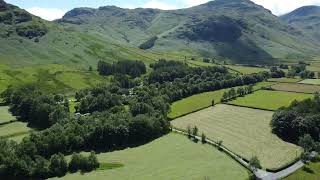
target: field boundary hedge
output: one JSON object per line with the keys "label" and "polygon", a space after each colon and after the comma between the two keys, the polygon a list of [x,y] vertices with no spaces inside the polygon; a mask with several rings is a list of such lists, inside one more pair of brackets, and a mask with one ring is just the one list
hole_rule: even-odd
{"label": "field boundary hedge", "polygon": [[0,127],[1,126],[9,124],[16,122],[18,122],[18,120],[11,120],[6,122],[0,123]]}
{"label": "field boundary hedge", "polygon": [[241,105],[231,104],[227,102],[222,104],[229,105],[238,107],[247,108],[259,110],[267,111],[274,112],[275,110],[266,109],[262,108],[253,107]]}
{"label": "field boundary hedge", "polygon": [[[169,121],[172,121],[178,118],[179,118],[192,114],[205,109],[212,107],[215,107],[211,105],[208,105],[210,106],[203,107],[199,109],[192,111],[182,115],[177,116],[173,118],[168,117]],[[220,104],[221,103],[218,103],[214,105]]]}

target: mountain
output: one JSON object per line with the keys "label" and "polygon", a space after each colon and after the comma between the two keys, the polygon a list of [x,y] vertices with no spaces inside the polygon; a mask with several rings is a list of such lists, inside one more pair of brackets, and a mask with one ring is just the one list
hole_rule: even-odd
{"label": "mountain", "polygon": [[219,59],[225,59],[240,63],[271,63],[275,58],[288,59],[313,56],[318,55],[319,49],[318,44],[309,36],[305,36],[302,30],[293,27],[282,21],[268,10],[248,0],[215,0],[202,5],[186,9],[172,10],[168,11],[155,9],[124,9],[113,6],[107,6],[96,9],[88,8],[77,8],[70,11],[61,19],[56,22],[66,27],[77,27],[83,31],[90,32],[94,32],[108,39],[116,41],[123,44],[159,52],[177,53],[188,56],[215,57]]}
{"label": "mountain", "polygon": [[76,8],[66,13],[63,18],[53,22],[49,22],[30,14],[24,10],[0,0],[0,64],[7,64],[13,66],[23,66],[55,63],[81,67],[95,66],[99,59],[110,61],[126,59],[133,60],[139,59],[149,63],[160,58],[175,59],[185,59],[185,57],[213,57],[221,61],[225,60],[245,64],[272,63],[279,59],[283,60],[302,58],[308,59],[319,55],[319,44],[308,34],[302,29],[291,26],[286,22],[273,15],[270,11],[248,0],[217,0],[201,5],[186,9],[172,10],[144,9],[125,9],[113,6],[105,6],[97,9],[91,8]]}
{"label": "mountain", "polygon": [[300,29],[317,40],[320,40],[320,30],[319,32],[320,26],[320,6],[306,6],[299,8],[285,15],[281,16],[281,19],[289,24],[294,27]]}
{"label": "mountain", "polygon": [[20,8],[0,0],[0,64],[6,64],[17,67],[56,63],[61,64],[71,65],[75,67],[84,67],[88,68],[89,65],[96,66],[97,61],[101,59],[110,60],[133,59],[139,59],[147,61],[151,61],[151,57],[156,56],[150,53],[145,53],[137,48],[121,46],[119,44],[93,33],[78,30],[78,27],[65,27],[53,22],[49,22],[35,16]]}

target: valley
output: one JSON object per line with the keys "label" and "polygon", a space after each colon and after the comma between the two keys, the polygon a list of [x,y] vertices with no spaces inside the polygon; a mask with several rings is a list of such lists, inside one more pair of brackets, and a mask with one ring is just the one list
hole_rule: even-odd
{"label": "valley", "polygon": [[320,6],[305,6],[278,17],[267,9],[249,0],[216,0],[192,7],[173,10],[142,8],[130,9],[113,6],[102,6],[98,8],[78,7],[67,12],[62,18],[50,22],[38,17],[19,7],[0,0],[0,179],[184,179],[227,179],[244,180],[260,178],[264,180],[275,179],[277,173],[284,173],[283,179],[315,180],[319,177],[320,130],[320,36],[317,30],[320,20]]}

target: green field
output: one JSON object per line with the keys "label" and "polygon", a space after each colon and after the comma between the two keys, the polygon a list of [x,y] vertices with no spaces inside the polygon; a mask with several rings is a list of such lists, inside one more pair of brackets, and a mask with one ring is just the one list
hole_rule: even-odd
{"label": "green field", "polygon": [[302,168],[294,173],[283,179],[284,180],[319,180],[320,178],[320,164],[319,162],[317,163],[311,163],[307,165],[306,165]]}
{"label": "green field", "polygon": [[120,163],[124,165],[124,167],[108,170],[91,172],[83,175],[79,173],[73,174],[69,174],[61,179],[79,180],[92,179],[98,180],[111,179],[119,179],[123,180],[130,179],[148,180],[181,179],[192,180],[201,179],[238,180],[246,180],[249,176],[249,172],[243,167],[224,153],[209,145],[203,145],[200,143],[197,144],[191,141],[186,137],[175,133],[171,133],[148,144],[139,147],[108,153],[103,153],[98,155],[98,158],[101,163]]}
{"label": "green field", "polygon": [[9,122],[13,120],[15,120],[17,119],[13,116],[12,115],[9,111],[9,107],[7,106],[0,106],[0,124],[3,123]]}
{"label": "green field", "polygon": [[[171,106],[171,111],[168,115],[169,118],[173,119],[192,112],[208,107],[212,105],[212,101],[214,98],[215,103],[219,103],[222,97],[224,92],[228,90],[229,89],[224,89],[222,90],[221,90],[209,92],[199,94],[174,102]],[[254,86],[254,90],[257,90],[263,87],[265,87],[273,85],[275,83],[269,82],[260,82],[262,83],[258,83]]]}
{"label": "green field", "polygon": [[67,93],[84,88],[91,87],[99,83],[108,82],[109,79],[98,75],[96,71],[92,71],[77,69],[63,65],[53,64],[47,65],[28,67],[18,68],[13,68],[4,65],[0,65],[0,93],[4,90],[10,85],[18,85],[26,83],[36,82],[38,86],[42,89],[49,92],[63,93]]}
{"label": "green field", "polygon": [[308,98],[312,98],[314,96],[311,94],[296,93],[290,92],[277,91],[273,91],[259,90],[261,91],[257,91],[252,94],[247,95],[244,97],[240,97],[228,103],[229,104],[248,107],[263,109],[268,110],[276,110],[284,106],[286,107],[290,105],[292,101],[296,100],[300,101]]}
{"label": "green field", "polygon": [[269,71],[270,70],[265,68],[251,67],[246,66],[232,65],[227,65],[225,66],[233,70],[234,70],[243,74],[250,74],[257,73],[265,71]]}
{"label": "green field", "polygon": [[197,126],[200,132],[204,132],[207,137],[215,141],[223,140],[223,145],[235,153],[249,160],[253,156],[257,156],[261,162],[262,166],[265,168],[278,168],[292,161],[300,155],[301,149],[297,146],[283,141],[271,132],[270,122],[273,114],[273,112],[220,104],[213,107],[208,108],[177,119],[171,122],[173,126],[181,129],[185,129],[189,126]]}
{"label": "green field", "polygon": [[269,78],[271,79],[268,79],[268,81],[273,82],[290,83],[295,83],[301,81],[301,79],[297,78]]}
{"label": "green field", "polygon": [[307,84],[316,85],[320,85],[320,79],[308,79],[301,81],[298,83],[303,84]]}
{"label": "green field", "polygon": [[24,135],[29,133],[31,129],[28,126],[27,128],[27,124],[22,122],[15,122],[8,124],[4,125],[0,125],[0,137],[11,138]]}

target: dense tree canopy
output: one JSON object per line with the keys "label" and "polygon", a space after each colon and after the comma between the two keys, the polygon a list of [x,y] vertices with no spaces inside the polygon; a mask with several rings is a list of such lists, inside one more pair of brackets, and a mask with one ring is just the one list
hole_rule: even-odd
{"label": "dense tree canopy", "polygon": [[111,64],[107,62],[101,61],[98,62],[98,66],[97,68],[100,75],[109,75],[122,74],[129,75],[133,77],[138,77],[141,75],[146,73],[146,68],[145,64],[141,61],[135,61],[126,60],[122,61],[118,61]]}
{"label": "dense tree canopy", "polygon": [[[282,108],[275,113],[272,120],[271,125],[274,133],[278,134],[282,138],[292,141],[299,144],[299,141],[302,137],[306,137],[310,136],[314,141],[320,141],[320,101],[320,97],[317,92],[314,99],[308,99],[301,102],[294,101],[289,108]],[[300,142],[307,142],[309,141],[300,141]],[[303,138],[306,139],[308,138]]]}

